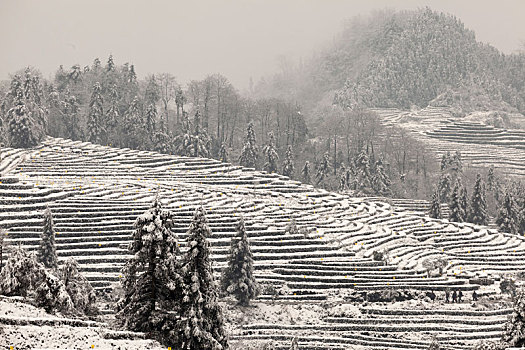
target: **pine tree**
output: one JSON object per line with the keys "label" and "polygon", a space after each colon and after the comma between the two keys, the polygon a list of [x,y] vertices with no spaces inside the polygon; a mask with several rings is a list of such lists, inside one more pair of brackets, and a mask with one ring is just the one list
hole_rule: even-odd
{"label": "pine tree", "polygon": [[187,113],[183,113],[181,129],[182,132],[176,137],[174,141],[176,149],[176,153],[182,156],[191,156],[192,150],[192,138],[191,131],[192,127],[191,122]]}
{"label": "pine tree", "polygon": [[16,97],[13,107],[8,110],[6,118],[6,124],[8,144],[14,148],[27,148],[32,147],[38,144],[44,136],[43,132],[35,121],[25,104],[21,90],[19,90]]}
{"label": "pine tree", "polygon": [[258,153],[258,147],[256,143],[256,140],[253,122],[249,122],[247,129],[247,133],[244,140],[244,144],[239,159],[239,164],[242,166],[255,168],[257,163]]}
{"label": "pine tree", "polygon": [[147,109],[145,114],[146,130],[147,131],[149,135],[151,135],[155,132],[156,128],[157,111],[155,106],[152,104],[150,104]]}
{"label": "pine tree", "polygon": [[221,290],[235,296],[241,306],[249,306],[249,301],[258,295],[259,287],[253,274],[253,257],[248,240],[244,220],[242,216],[237,227],[237,237],[232,237],[228,265],[222,274],[221,283]]}
{"label": "pine tree", "polygon": [[507,343],[508,347],[512,347],[519,348],[525,346],[525,292],[523,289],[518,292],[514,302],[513,312],[510,318],[505,325],[502,340]]}
{"label": "pine tree", "polygon": [[155,151],[160,153],[171,154],[173,150],[173,146],[171,142],[172,140],[168,135],[165,129],[164,119],[160,117],[159,127],[155,132],[153,138],[153,147]]}
{"label": "pine tree", "polygon": [[430,207],[429,211],[429,215],[431,218],[442,219],[441,203],[440,203],[438,190],[436,189],[433,193]]}
{"label": "pine tree", "polygon": [[283,165],[283,169],[282,174],[285,176],[289,176],[287,177],[292,178],[294,173],[295,168],[293,158],[293,152],[292,145],[288,145],[285,158]]}
{"label": "pine tree", "polygon": [[95,143],[102,143],[103,136],[105,132],[103,123],[104,119],[103,104],[103,99],[101,91],[101,87],[100,83],[96,82],[93,87],[93,90],[89,106],[89,111],[87,123],[88,129],[88,138],[90,142]]}
{"label": "pine tree", "polygon": [[364,147],[356,157],[354,162],[356,170],[356,181],[357,189],[366,191],[366,189],[371,187],[371,181],[370,160],[368,154]]}
{"label": "pine tree", "polygon": [[182,300],[180,312],[180,321],[177,327],[180,331],[178,349],[190,350],[199,349],[221,350],[229,348],[224,328],[224,323],[220,306],[217,302],[218,294],[213,275],[210,259],[210,244],[207,238],[211,236],[204,210],[201,206],[196,211],[188,232],[187,242],[188,248],[182,259],[181,274],[182,280]]}
{"label": "pine tree", "polygon": [[340,172],[339,183],[339,191],[344,191],[348,189],[348,184],[346,180],[346,172],[347,172],[346,168],[343,163],[341,166]]}
{"label": "pine tree", "polygon": [[222,162],[228,162],[228,152],[225,142],[221,143],[221,147],[219,153],[219,160]]}
{"label": "pine tree", "polygon": [[330,167],[330,158],[329,153],[325,152],[322,159],[317,165],[317,171],[316,176],[317,180],[316,182],[318,186],[326,177],[329,173]]}
{"label": "pine tree", "polygon": [[476,181],[471,199],[471,205],[470,222],[480,225],[486,225],[488,221],[487,210],[486,206],[485,193],[485,187],[481,178],[481,174],[477,174]]}
{"label": "pine tree", "polygon": [[493,191],[496,187],[496,179],[494,171],[494,166],[492,163],[489,167],[488,173],[487,176],[487,187],[489,191]]}
{"label": "pine tree", "polygon": [[504,198],[500,206],[496,220],[496,223],[501,231],[510,233],[514,234],[518,234],[519,226],[518,217],[518,213],[514,199],[511,193],[507,190],[505,193]]}
{"label": "pine tree", "polygon": [[450,160],[449,163],[450,170],[453,171],[456,176],[461,173],[462,173],[463,169],[462,159],[460,150],[455,152],[455,153]]}
{"label": "pine tree", "polygon": [[177,321],[173,311],[177,311],[181,299],[180,288],[182,280],[179,274],[179,264],[177,257],[179,251],[175,235],[170,229],[172,222],[170,213],[162,209],[160,201],[157,195],[151,208],[137,218],[134,224],[135,229],[130,250],[134,256],[127,262],[123,270],[124,277],[122,281],[124,296],[118,306],[119,310],[118,317],[128,329],[150,333],[153,337],[165,344],[176,344],[178,337]]}
{"label": "pine tree", "polygon": [[108,92],[109,100],[109,107],[106,113],[106,126],[109,128],[114,128],[118,124],[120,115],[119,106],[118,107],[119,100],[119,96],[117,88],[117,85],[114,83],[110,85]]}
{"label": "pine tree", "polygon": [[461,187],[460,202],[460,206],[464,216],[464,220],[462,221],[467,221],[470,216],[470,208],[468,202],[468,195],[466,187],[462,185]]}
{"label": "pine tree", "polygon": [[110,55],[107,62],[106,69],[107,72],[115,71],[115,66],[114,62],[113,57],[114,56]]}
{"label": "pine tree", "polygon": [[127,109],[124,114],[122,125],[123,137],[124,140],[123,145],[130,148],[137,148],[140,144],[140,140],[143,138],[139,135],[142,131],[140,126],[143,125],[141,110],[138,97],[136,95],[129,105]]}
{"label": "pine tree", "polygon": [[381,195],[386,196],[392,193],[390,189],[391,183],[390,179],[383,166],[382,160],[378,159],[375,164],[375,171],[372,177],[372,187],[377,195]]}
{"label": "pine tree", "polygon": [[522,203],[522,207],[519,213],[519,233],[522,233],[520,234],[525,235],[525,199]]}
{"label": "pine tree", "polygon": [[304,182],[308,184],[309,184],[311,180],[311,176],[310,165],[309,161],[305,161],[305,163],[301,171],[302,177]]}
{"label": "pine tree", "polygon": [[209,157],[210,153],[210,146],[211,142],[206,129],[201,129],[201,121],[200,112],[198,108],[194,116],[193,127],[194,125],[193,133],[191,136],[192,149],[191,156],[196,157]]}
{"label": "pine tree", "polygon": [[55,244],[55,235],[52,214],[49,208],[47,208],[44,213],[44,224],[40,242],[37,252],[37,257],[39,262],[41,263],[47,268],[54,270],[58,270],[58,263]]}
{"label": "pine tree", "polygon": [[448,152],[447,154],[443,154],[442,157],[440,165],[440,169],[442,173],[443,172],[448,168],[449,161],[449,157],[450,155]]}
{"label": "pine tree", "polygon": [[465,213],[462,206],[461,200],[462,186],[460,182],[459,178],[458,178],[454,187],[450,200],[449,205],[450,213],[449,220],[455,222],[461,222],[465,221]]}
{"label": "pine tree", "polygon": [[277,170],[277,162],[279,158],[278,154],[275,148],[275,145],[273,132],[269,132],[268,134],[269,140],[268,144],[263,148],[263,154],[266,156],[267,160],[263,167],[264,170],[270,173],[276,172]]}
{"label": "pine tree", "polygon": [[439,180],[438,187],[439,194],[439,198],[442,203],[448,202],[449,200],[450,193],[451,189],[451,181],[450,175],[446,173],[442,173]]}
{"label": "pine tree", "polygon": [[78,115],[80,109],[78,101],[75,96],[70,95],[69,90],[66,90],[65,98],[62,105],[63,111],[65,118],[65,125],[66,137],[74,140],[78,140],[82,138],[82,132],[81,128],[79,124]]}

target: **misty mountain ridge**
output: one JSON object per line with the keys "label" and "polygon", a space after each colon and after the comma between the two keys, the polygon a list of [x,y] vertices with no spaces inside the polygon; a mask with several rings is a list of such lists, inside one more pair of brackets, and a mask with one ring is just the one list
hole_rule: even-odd
{"label": "misty mountain ridge", "polygon": [[474,32],[470,30],[455,16],[425,8],[420,10],[395,12],[387,10],[375,12],[368,17],[356,17],[346,22],[344,29],[329,47],[313,57],[308,64],[295,67],[296,78],[292,79],[294,72],[281,72],[257,86],[266,94],[271,94],[272,89],[296,99],[308,106],[312,101],[304,101],[313,98],[319,101],[325,96],[334,96],[334,101],[341,106],[384,107],[410,108],[415,106],[421,108],[429,105],[454,107],[454,111],[461,115],[474,111],[495,110],[524,113],[525,109],[525,54],[503,54],[492,46],[477,41]]}

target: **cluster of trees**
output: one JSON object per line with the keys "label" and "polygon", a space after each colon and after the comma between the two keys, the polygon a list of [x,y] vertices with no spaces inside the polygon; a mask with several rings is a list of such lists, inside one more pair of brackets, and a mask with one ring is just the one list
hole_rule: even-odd
{"label": "cluster of trees", "polygon": [[[365,23],[364,25],[377,30],[368,35],[368,39],[372,41],[372,48],[364,53],[369,55],[366,66],[356,74],[348,76],[344,86],[337,95],[338,101],[345,105],[360,104],[368,106],[397,107],[408,108],[414,105],[424,107],[436,99],[435,103],[451,106],[458,105],[467,108],[486,109],[496,108],[525,110],[525,86],[523,82],[524,75],[525,55],[521,54],[504,55],[492,46],[477,42],[473,31],[466,29],[463,23],[453,16],[431,10],[428,8],[415,11],[381,14],[379,23]],[[356,64],[342,60],[342,66],[346,68]],[[336,51],[334,60],[346,54]]]}
{"label": "cluster of trees", "polygon": [[[51,211],[47,209],[44,215],[44,225],[39,246],[36,253],[27,251],[19,247],[9,247],[10,253],[5,265],[0,264],[0,294],[11,296],[33,297],[36,305],[43,308],[48,312],[60,312],[66,314],[94,314],[98,311],[95,306],[96,297],[93,289],[85,277],[79,273],[79,265],[74,259],[70,258],[59,268],[56,254],[55,241],[55,235]],[[0,252],[4,249],[2,238],[0,248]],[[1,234],[7,235],[7,232]]]}
{"label": "cluster of trees", "polygon": [[[480,173],[476,174],[472,195],[469,199],[466,187],[463,183],[463,167],[460,152],[451,155],[447,153],[442,156],[440,177],[431,199],[429,215],[434,218],[442,218],[441,203],[448,203],[449,211],[449,220],[456,222],[469,222],[481,225],[487,225],[491,216],[496,217],[496,223],[501,231],[516,234],[525,233],[525,188],[521,182],[509,180],[504,184],[495,173],[494,167],[490,165],[485,181]],[[490,209],[488,202],[493,202]]]}
{"label": "cluster of trees", "polygon": [[[68,70],[59,68],[53,81],[46,81],[36,70],[28,68],[22,73],[14,75],[9,85],[5,87],[1,102],[2,136],[6,144],[15,147],[31,147],[38,143],[46,133],[52,136],[88,141],[120,147],[151,150],[178,155],[211,157],[281,174],[332,190],[353,190],[364,195],[374,194],[425,198],[433,163],[424,148],[411,139],[401,129],[383,127],[374,114],[360,109],[345,109],[330,103],[320,103],[306,115],[297,103],[273,97],[241,96],[223,76],[216,74],[199,81],[192,81],[183,89],[170,74],[151,75],[142,80],[137,79],[134,65],[125,64],[118,67],[111,56],[103,66],[99,59],[82,69],[76,64]],[[310,119],[310,126],[318,130],[318,135],[314,135],[305,124]],[[12,96],[24,96],[17,100]]]}
{"label": "cluster of trees", "polygon": [[[124,326],[130,330],[146,332],[166,345],[179,349],[227,349],[228,345],[221,308],[218,303],[219,287],[214,280],[210,257],[210,244],[208,240],[212,233],[207,223],[203,207],[196,210],[187,235],[185,252],[181,254],[175,234],[170,230],[172,223],[171,212],[163,210],[158,196],[150,209],[136,219],[133,240],[130,249],[133,255],[123,270],[123,278],[124,298],[118,303],[119,314]],[[259,288],[253,274],[253,259],[249,244],[243,219],[241,217],[237,229],[238,235],[232,238],[229,263],[222,276],[219,290],[235,296],[241,305],[248,305],[250,300],[257,296]]]}

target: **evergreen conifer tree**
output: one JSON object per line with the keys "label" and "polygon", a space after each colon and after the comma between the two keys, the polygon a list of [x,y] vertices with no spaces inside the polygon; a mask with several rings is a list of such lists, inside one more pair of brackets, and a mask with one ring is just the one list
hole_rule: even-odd
{"label": "evergreen conifer tree", "polygon": [[450,169],[456,176],[463,171],[463,167],[461,153],[460,151],[456,151],[454,155],[452,157],[449,162],[450,165]]}
{"label": "evergreen conifer tree", "polygon": [[501,231],[510,233],[514,234],[518,234],[519,224],[518,212],[516,206],[514,199],[511,193],[507,190],[505,193],[504,197],[499,209],[496,220],[496,223]]}
{"label": "evergreen conifer tree", "polygon": [[370,160],[368,154],[365,148],[363,148],[356,157],[354,162],[356,171],[356,183],[357,189],[361,190],[365,190],[371,187],[371,181]]}
{"label": "evergreen conifer tree", "polygon": [[304,182],[308,184],[309,184],[311,180],[311,176],[310,165],[309,161],[306,161],[301,171],[302,177]]}
{"label": "evergreen conifer tree", "polygon": [[272,173],[277,171],[277,162],[279,158],[278,154],[275,148],[275,145],[273,132],[269,132],[268,135],[269,139],[268,143],[263,149],[263,153],[266,157],[267,160],[263,168],[266,172]]}
{"label": "evergreen conifer tree", "polygon": [[171,139],[168,135],[165,129],[164,118],[160,118],[159,126],[157,130],[155,131],[153,139],[153,147],[155,151],[160,153],[171,154],[173,150],[173,145],[172,147]]}
{"label": "evergreen conifer tree", "polygon": [[449,200],[451,189],[451,181],[450,175],[446,173],[442,173],[439,180],[438,187],[439,194],[439,198],[442,203],[450,201]]}
{"label": "evergreen conifer tree", "polygon": [[470,216],[470,210],[468,200],[468,195],[466,187],[462,185],[461,188],[460,201],[460,205],[462,212],[464,216],[464,220],[462,221],[467,221]]}
{"label": "evergreen conifer tree", "polygon": [[441,203],[440,203],[438,190],[436,189],[433,193],[431,201],[431,203],[429,211],[429,215],[431,218],[442,219]]}
{"label": "evergreen conifer tree", "polygon": [[129,105],[127,109],[124,114],[122,125],[123,137],[124,140],[123,145],[130,148],[138,148],[142,139],[142,138],[139,134],[143,131],[139,128],[143,125],[141,110],[138,97],[136,95]]}
{"label": "evergreen conifer tree", "polygon": [[456,181],[450,200],[449,205],[450,213],[449,220],[455,222],[461,222],[465,221],[465,213],[461,201],[462,187],[459,178]]}
{"label": "evergreen conifer tree", "polygon": [[294,171],[295,169],[293,157],[293,152],[292,145],[288,145],[284,162],[283,166],[283,170],[282,174],[291,178],[293,177]]}
{"label": "evergreen conifer tree", "polygon": [[146,127],[146,131],[147,131],[149,135],[153,135],[156,129],[156,125],[157,113],[156,107],[152,104],[150,104],[147,108],[145,116]]}
{"label": "evergreen conifer tree", "polygon": [[239,159],[239,164],[242,166],[255,168],[257,163],[258,153],[258,147],[256,143],[256,140],[253,122],[249,122],[247,129],[247,133],[244,140],[244,144]]}
{"label": "evergreen conifer tree", "polygon": [[22,91],[20,90],[17,94],[13,107],[8,110],[6,118],[7,139],[10,146],[14,148],[27,148],[32,147],[38,144],[44,135],[32,116],[32,114],[27,108],[23,99]]}
{"label": "evergreen conifer tree", "polygon": [[346,181],[346,172],[347,172],[346,168],[343,163],[340,170],[339,185],[339,191],[345,191],[347,188],[348,190],[348,185]]}
{"label": "evergreen conifer tree", "polygon": [[112,54],[110,55],[107,62],[106,69],[107,72],[115,71],[115,65]]}
{"label": "evergreen conifer tree", "polygon": [[100,83],[96,82],[93,87],[93,90],[89,106],[89,111],[87,123],[88,129],[88,138],[90,142],[95,143],[101,143],[105,132],[103,124],[104,120],[103,103],[103,99],[102,94],[101,87]]}
{"label": "evergreen conifer tree", "polygon": [[522,288],[518,293],[514,301],[513,313],[512,313],[510,318],[505,325],[502,339],[508,347],[520,348],[525,346],[525,292]]}
{"label": "evergreen conifer tree", "polygon": [[224,328],[224,324],[221,307],[217,302],[218,294],[213,275],[210,259],[210,244],[207,238],[212,235],[206,219],[204,210],[201,206],[196,211],[188,232],[187,242],[188,248],[182,259],[181,273],[182,281],[182,299],[180,313],[180,321],[178,325],[179,333],[179,343],[177,349],[191,350],[196,349],[220,350],[229,348]]}
{"label": "evergreen conifer tree", "polygon": [[390,189],[391,183],[390,179],[383,166],[383,163],[381,159],[378,159],[375,164],[375,171],[372,177],[372,186],[374,190],[377,195],[383,195],[385,196],[391,194],[391,190]]}
{"label": "evergreen conifer tree", "polygon": [[55,244],[55,234],[53,220],[51,210],[47,207],[44,214],[44,222],[43,231],[41,235],[41,238],[37,252],[37,257],[38,261],[44,265],[45,267],[56,271],[58,267],[58,263]]}
{"label": "evergreen conifer tree", "polygon": [[492,163],[489,167],[489,168],[487,176],[487,188],[489,191],[493,191],[496,187],[496,179],[494,170],[494,166]]}
{"label": "evergreen conifer tree", "polygon": [[124,291],[124,297],[118,304],[119,311],[118,316],[128,330],[147,332],[166,345],[175,345],[178,340],[177,318],[174,313],[180,304],[182,280],[179,273],[179,264],[177,257],[179,252],[175,234],[170,229],[172,222],[170,213],[162,209],[160,201],[157,195],[151,208],[137,218],[134,224],[135,229],[130,250],[133,256],[124,266],[122,284]]}
{"label": "evergreen conifer tree", "polygon": [[78,140],[82,138],[82,132],[81,128],[79,124],[78,115],[80,109],[78,101],[75,96],[70,95],[69,90],[67,90],[62,106],[65,119],[65,127],[66,137],[74,140]]}
{"label": "evergreen conifer tree", "polygon": [[485,194],[485,187],[481,178],[481,174],[477,174],[477,176],[473,192],[471,199],[471,203],[470,222],[480,225],[486,225],[488,221]]}
{"label": "evergreen conifer tree", "polygon": [[222,162],[228,162],[228,152],[226,144],[223,142],[222,144],[221,142],[221,147],[219,151],[219,160]]}
{"label": "evergreen conifer tree", "polygon": [[519,233],[523,235],[525,235],[525,199],[522,203],[522,207],[520,211],[519,212]]}
{"label": "evergreen conifer tree", "polygon": [[222,274],[221,283],[221,290],[235,296],[241,306],[248,306],[250,300],[257,296],[259,289],[258,285],[253,274],[253,257],[248,240],[244,220],[242,216],[237,227],[237,237],[232,237],[228,265]]}
{"label": "evergreen conifer tree", "polygon": [[321,161],[318,163],[317,168],[316,179],[317,177],[317,185],[319,185],[325,178],[328,174],[330,169],[330,160],[329,153],[325,152]]}
{"label": "evergreen conifer tree", "polygon": [[448,159],[449,153],[447,154],[443,154],[442,157],[440,165],[440,169],[442,173],[443,172],[447,169],[449,162],[449,157]]}

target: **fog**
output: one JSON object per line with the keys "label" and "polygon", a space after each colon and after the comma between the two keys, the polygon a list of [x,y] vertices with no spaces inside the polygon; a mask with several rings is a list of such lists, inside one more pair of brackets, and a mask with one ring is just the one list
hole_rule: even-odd
{"label": "fog", "polygon": [[331,40],[341,28],[344,19],[387,7],[397,9],[414,9],[425,6],[454,14],[476,32],[478,40],[490,43],[507,54],[523,47],[525,36],[525,0],[492,1],[482,0],[471,1],[441,0],[437,1],[389,0],[362,1],[350,0],[276,0],[142,1],[120,0],[105,1],[39,0],[0,0],[0,79],[6,79],[10,73],[29,65],[39,68],[47,78],[62,64],[67,68],[76,63],[82,66],[90,64],[96,56],[105,62],[109,54],[113,54],[116,64],[127,62],[135,64],[139,76],[157,72],[171,72],[183,83],[191,79],[200,79],[211,73],[222,73],[238,88],[247,87],[250,77],[256,80],[276,69],[278,56],[285,55],[294,59],[310,57],[314,49]]}

